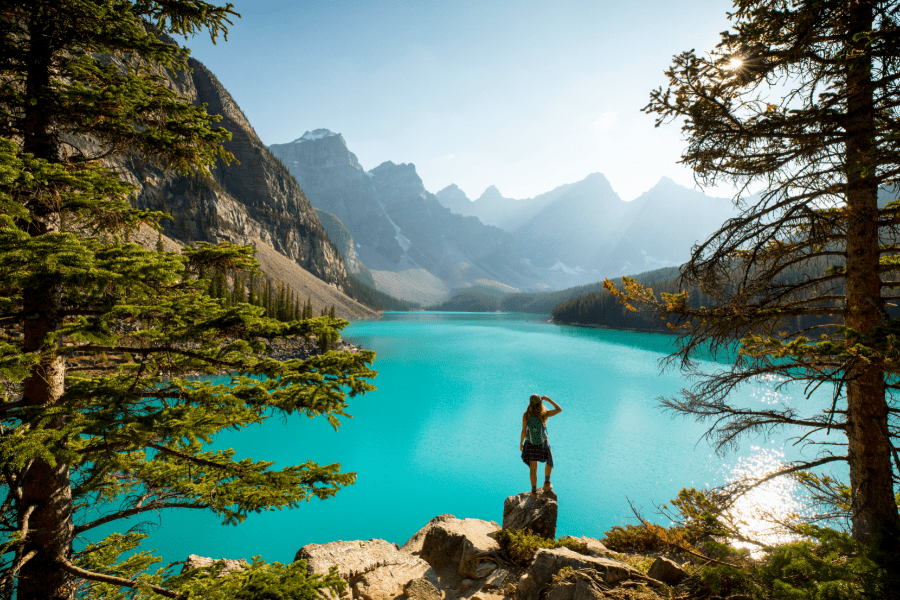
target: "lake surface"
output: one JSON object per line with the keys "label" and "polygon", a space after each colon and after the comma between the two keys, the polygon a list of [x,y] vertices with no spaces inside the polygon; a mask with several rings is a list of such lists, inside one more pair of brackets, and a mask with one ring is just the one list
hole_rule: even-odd
{"label": "lake surface", "polygon": [[[233,558],[261,555],[268,561],[291,562],[296,551],[306,543],[378,538],[402,544],[434,516],[447,513],[501,522],[504,498],[530,489],[527,466],[520,461],[518,446],[522,415],[533,392],[557,400],[564,411],[547,422],[556,467],[552,479],[559,501],[558,535],[601,537],[612,526],[630,522],[629,498],[652,518],[654,505],[670,501],[682,487],[705,487],[723,482],[735,470],[760,468],[779,456],[781,440],[746,440],[738,453],[720,460],[701,439],[705,426],[662,412],[657,406],[657,397],[674,395],[689,383],[677,372],[660,372],[658,360],[672,350],[672,337],[665,335],[548,325],[538,314],[387,313],[382,320],[352,323],[345,331],[345,339],[376,351],[377,391],[352,399],[348,413],[354,415],[336,433],[324,419],[293,418],[286,423],[280,420],[218,437],[216,447],[235,447],[238,456],[277,461],[277,466],[306,462],[341,463],[343,471],[358,472],[358,481],[324,502],[314,499],[295,509],[252,515],[240,526],[223,526],[214,516],[200,511],[167,511],[143,547],[156,550],[164,562],[184,560],[188,554]],[[749,404],[797,401],[764,385],[743,388],[740,400]],[[789,501],[790,489],[780,489],[781,500],[772,496],[766,502]]]}

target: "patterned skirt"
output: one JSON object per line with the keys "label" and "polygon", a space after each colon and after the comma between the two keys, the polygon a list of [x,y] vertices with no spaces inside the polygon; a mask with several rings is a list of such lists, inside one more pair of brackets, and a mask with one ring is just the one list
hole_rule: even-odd
{"label": "patterned skirt", "polygon": [[533,461],[546,462],[551,468],[554,466],[552,452],[549,443],[545,443],[544,445],[536,445],[532,444],[527,440],[525,439],[521,455],[522,461],[527,464]]}

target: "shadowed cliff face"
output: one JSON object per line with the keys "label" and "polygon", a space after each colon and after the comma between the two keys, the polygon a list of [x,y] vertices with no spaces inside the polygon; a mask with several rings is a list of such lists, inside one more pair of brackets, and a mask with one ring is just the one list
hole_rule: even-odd
{"label": "shadowed cliff face", "polygon": [[316,130],[291,143],[271,145],[271,149],[291,172],[316,207],[337,216],[353,236],[361,260],[371,269],[392,270],[403,259],[403,249],[396,239],[397,233],[388,216],[380,205],[370,176],[365,173],[354,154],[350,152],[342,136],[325,130]]}
{"label": "shadowed cliff face", "polygon": [[134,203],[136,207],[167,212],[174,218],[162,223],[166,235],[184,243],[195,241],[249,243],[255,238],[262,240],[322,280],[343,288],[348,280],[343,259],[335,245],[327,237],[310,203],[297,183],[284,166],[267,150],[233,99],[211,72],[196,60],[190,59],[191,73],[170,79],[172,86],[195,104],[207,104],[207,112],[223,116],[218,125],[232,133],[232,139],[223,145],[238,159],[229,165],[218,162],[211,178],[180,175],[164,171],[157,165],[139,158],[127,160],[125,165],[141,188]]}

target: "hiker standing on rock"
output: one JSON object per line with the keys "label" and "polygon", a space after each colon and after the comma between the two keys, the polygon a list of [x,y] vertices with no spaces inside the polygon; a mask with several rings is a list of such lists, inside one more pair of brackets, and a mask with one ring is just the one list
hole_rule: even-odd
{"label": "hiker standing on rock", "polygon": [[[537,462],[545,462],[545,479],[542,491],[550,491],[552,487],[550,477],[553,466],[553,459],[546,428],[546,420],[551,417],[561,412],[561,407],[549,397],[533,394],[530,398],[530,403],[523,416],[523,423],[520,441],[521,459],[530,466],[531,493],[533,497],[537,497]],[[555,409],[549,412],[544,406],[543,401],[549,402]]]}

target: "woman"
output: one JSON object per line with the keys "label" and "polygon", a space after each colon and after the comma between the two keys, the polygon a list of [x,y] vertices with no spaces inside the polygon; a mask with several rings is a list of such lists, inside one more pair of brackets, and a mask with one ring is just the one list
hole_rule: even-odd
{"label": "woman", "polygon": [[[546,429],[546,420],[551,417],[561,412],[561,407],[549,397],[533,394],[530,398],[530,403],[523,416],[523,423],[520,441],[521,458],[530,468],[531,491],[532,497],[537,497],[537,462],[545,462],[545,479],[543,491],[550,491],[552,487],[550,477],[553,466],[553,460]],[[549,412],[544,406],[543,401],[549,402],[555,408]]]}

